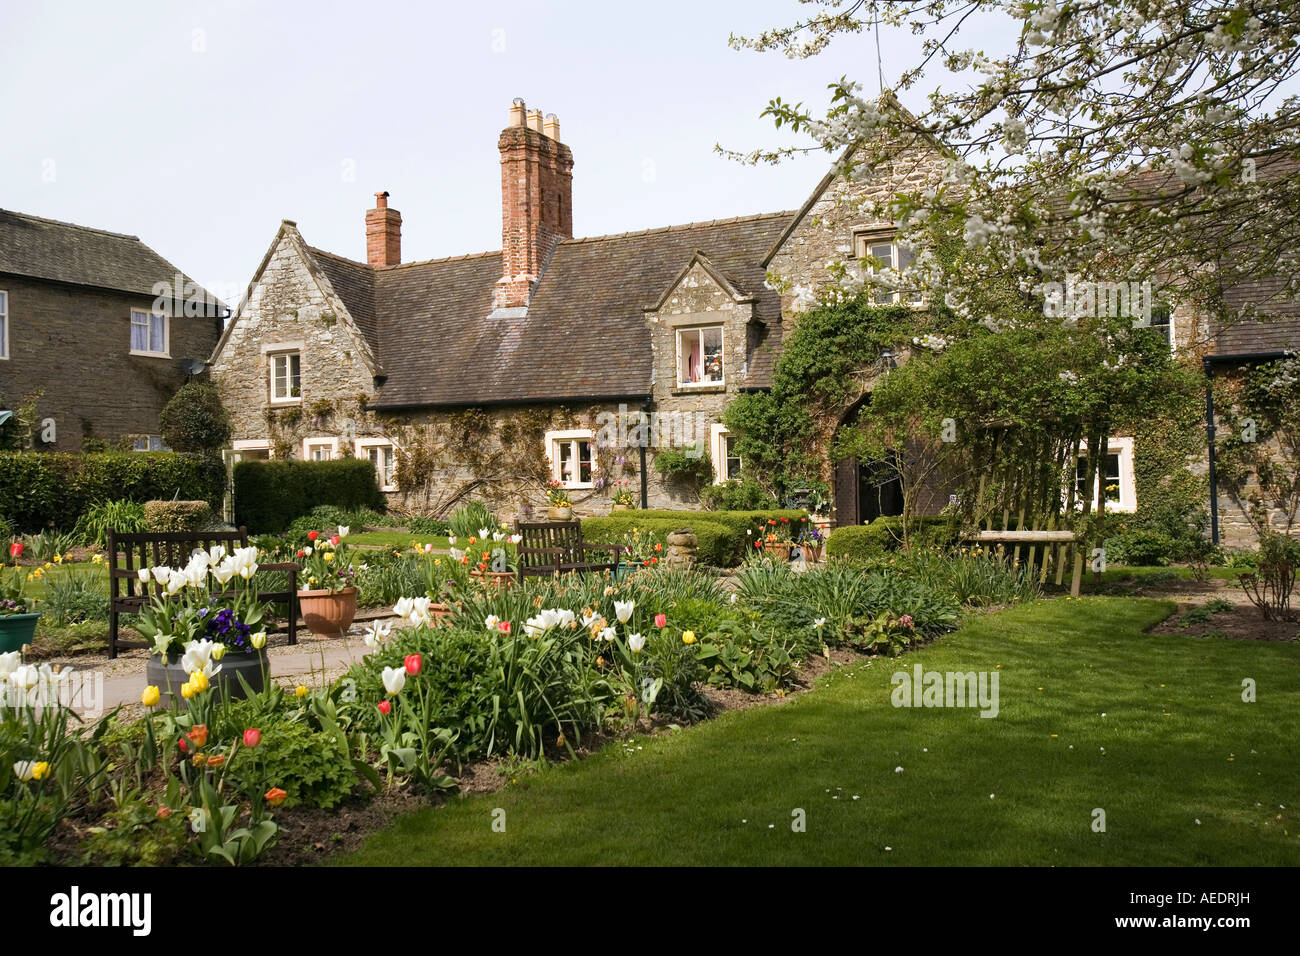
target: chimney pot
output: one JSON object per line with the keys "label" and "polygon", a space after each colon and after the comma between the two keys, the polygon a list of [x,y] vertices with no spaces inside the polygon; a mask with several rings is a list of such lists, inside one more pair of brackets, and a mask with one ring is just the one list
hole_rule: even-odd
{"label": "chimney pot", "polygon": [[366,212],[367,261],[370,266],[377,267],[396,265],[401,262],[401,215],[397,210],[388,208],[387,200],[390,194],[386,191],[375,192],[376,207]]}
{"label": "chimney pot", "polygon": [[508,127],[525,126],[525,120],[526,108],[525,101],[521,98],[515,98],[510,107],[509,112]]}
{"label": "chimney pot", "polygon": [[542,110],[527,110],[527,126],[532,129],[540,133],[542,132]]}
{"label": "chimney pot", "polygon": [[558,142],[560,141],[560,127],[558,118],[554,113],[546,115],[543,125],[543,132],[545,136]]}

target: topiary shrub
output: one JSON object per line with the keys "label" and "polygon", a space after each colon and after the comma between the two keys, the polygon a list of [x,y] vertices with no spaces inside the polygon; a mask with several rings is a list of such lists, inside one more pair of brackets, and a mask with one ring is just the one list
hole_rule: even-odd
{"label": "topiary shrub", "polygon": [[375,471],[368,460],[345,458],[321,462],[282,459],[239,462],[234,469],[234,498],[236,523],[259,533],[277,534],[283,531],[298,517],[321,505],[332,505],[349,510],[368,508],[379,510],[385,509],[385,500],[377,485]]}
{"label": "topiary shrub", "polygon": [[211,506],[205,501],[188,501],[176,500],[172,501],[154,500],[145,503],[143,507],[145,527],[148,532],[186,532],[206,530],[214,524],[214,516]]}
{"label": "topiary shrub", "polygon": [[723,525],[698,518],[701,512],[694,512],[695,518],[686,521],[673,517],[647,517],[648,512],[636,512],[637,520],[626,520],[625,516],[633,513],[621,513],[607,517],[585,519],[582,523],[583,538],[591,543],[618,544],[624,533],[634,528],[664,536],[673,531],[689,527],[697,537],[697,562],[717,567],[728,567],[738,563],[737,551],[743,551],[743,544],[732,531]]}
{"label": "topiary shrub", "polygon": [[[868,561],[901,549],[904,541],[904,530],[901,516],[880,516],[867,525],[838,527],[832,531],[827,544],[827,558],[840,558],[850,561]],[[957,543],[957,526],[947,518],[939,516],[915,516],[910,519],[912,548],[928,550],[944,550]]]}
{"label": "topiary shrub", "polygon": [[[751,511],[716,511],[652,509],[640,511],[617,512],[599,520],[612,522],[611,527],[619,529],[614,538],[606,538],[606,543],[615,543],[618,536],[631,527],[639,527],[662,533],[689,526],[701,537],[698,557],[701,562],[719,567],[731,567],[740,563],[752,541],[753,531],[769,519],[788,518],[793,526],[798,527],[807,517],[805,512],[787,509]],[[714,544],[713,532],[709,532],[709,544],[707,557],[704,537],[698,529],[702,526],[721,529],[723,533],[721,540]]]}
{"label": "topiary shrub", "polygon": [[706,486],[700,493],[701,501],[707,509],[717,511],[744,511],[771,510],[777,507],[777,501],[761,487],[757,481],[751,478],[731,480]]}
{"label": "topiary shrub", "polygon": [[181,452],[212,453],[224,447],[230,439],[231,428],[228,416],[217,390],[212,384],[201,382],[188,382],[179,389],[163,408],[159,417],[160,431],[165,442],[171,449]]}
{"label": "topiary shrub", "polygon": [[1103,544],[1107,561],[1116,564],[1134,566],[1163,566],[1169,564],[1180,548],[1179,544],[1172,536],[1156,531],[1141,529],[1134,529],[1106,539]]}

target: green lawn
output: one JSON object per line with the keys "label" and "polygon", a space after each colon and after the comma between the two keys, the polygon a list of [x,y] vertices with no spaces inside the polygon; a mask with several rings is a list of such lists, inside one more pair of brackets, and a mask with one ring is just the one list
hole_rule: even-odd
{"label": "green lawn", "polygon": [[[1047,601],[969,620],[960,631],[923,651],[838,671],[813,691],[782,704],[736,712],[660,738],[615,743],[590,759],[547,769],[502,791],[407,815],[336,865],[505,864],[542,865],[631,864],[890,864],[1095,865],[1300,864],[1300,692],[1300,646],[1147,635],[1141,631],[1170,612],[1168,602],[1100,597]],[[890,704],[890,674],[919,663],[928,671],[999,671],[1000,714],[983,720],[975,709],[897,709]],[[1242,678],[1257,681],[1258,703],[1242,703]],[[806,810],[807,832],[791,832],[794,809]],[[1094,808],[1106,811],[1106,832],[1092,831]],[[505,810],[506,832],[492,831],[494,808]]]}
{"label": "green lawn", "polygon": [[[74,563],[58,564],[46,570],[43,576],[35,580],[26,582],[26,592],[29,596],[39,599],[44,598],[46,591],[46,584],[51,577],[63,577],[78,572],[93,571],[102,581],[106,593],[108,586],[108,577],[106,568],[87,561]],[[23,567],[24,575],[29,574],[36,569],[32,567]]]}
{"label": "green lawn", "polygon": [[409,531],[401,530],[399,531],[372,531],[351,533],[345,540],[350,546],[377,546],[405,550],[410,548],[412,542],[418,541],[422,544],[432,543],[436,549],[446,550],[449,546],[447,536],[423,535],[415,534]]}

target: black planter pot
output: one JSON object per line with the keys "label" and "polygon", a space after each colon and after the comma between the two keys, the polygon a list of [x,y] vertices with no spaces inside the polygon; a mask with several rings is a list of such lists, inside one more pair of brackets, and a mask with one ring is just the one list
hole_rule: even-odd
{"label": "black planter pot", "polygon": [[[236,675],[241,675],[255,693],[264,689],[264,675],[269,678],[269,664],[263,651],[249,653],[230,652],[219,662],[220,670],[212,679],[209,693],[227,694],[231,699],[244,699],[246,695],[243,685]],[[169,653],[165,661],[156,655],[150,655],[146,665],[146,685],[158,686],[166,704],[168,696],[181,700],[181,688],[189,679],[189,675],[181,666],[182,653]]]}

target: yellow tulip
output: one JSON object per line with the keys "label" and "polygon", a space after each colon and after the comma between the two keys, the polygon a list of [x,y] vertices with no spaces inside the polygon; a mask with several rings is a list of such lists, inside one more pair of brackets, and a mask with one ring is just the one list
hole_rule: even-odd
{"label": "yellow tulip", "polygon": [[298,685],[295,690],[295,696],[300,699],[306,697],[309,692],[307,687],[303,685]]}
{"label": "yellow tulip", "polygon": [[50,763],[43,761],[34,764],[31,771],[33,780],[41,780],[50,774]]}
{"label": "yellow tulip", "polygon": [[190,676],[190,683],[194,689],[194,693],[200,693],[205,691],[209,688],[210,684],[208,677],[201,671],[194,671]]}
{"label": "yellow tulip", "polygon": [[227,646],[222,643],[218,643],[213,646],[211,653],[211,658],[215,661],[219,661],[223,659],[227,652]]}
{"label": "yellow tulip", "polygon": [[188,700],[194,696],[196,692],[193,685],[189,682],[187,682],[181,686],[181,694],[184,699]]}
{"label": "yellow tulip", "polygon": [[334,558],[334,554],[332,552],[324,554],[324,560],[327,562],[332,562]]}
{"label": "yellow tulip", "polygon": [[161,696],[159,687],[155,685],[149,685],[144,690],[141,696],[141,703],[148,708],[154,708],[160,701]]}
{"label": "yellow tulip", "polygon": [[689,645],[695,642],[696,639],[693,631],[689,630],[683,633],[682,638],[683,642]]}

